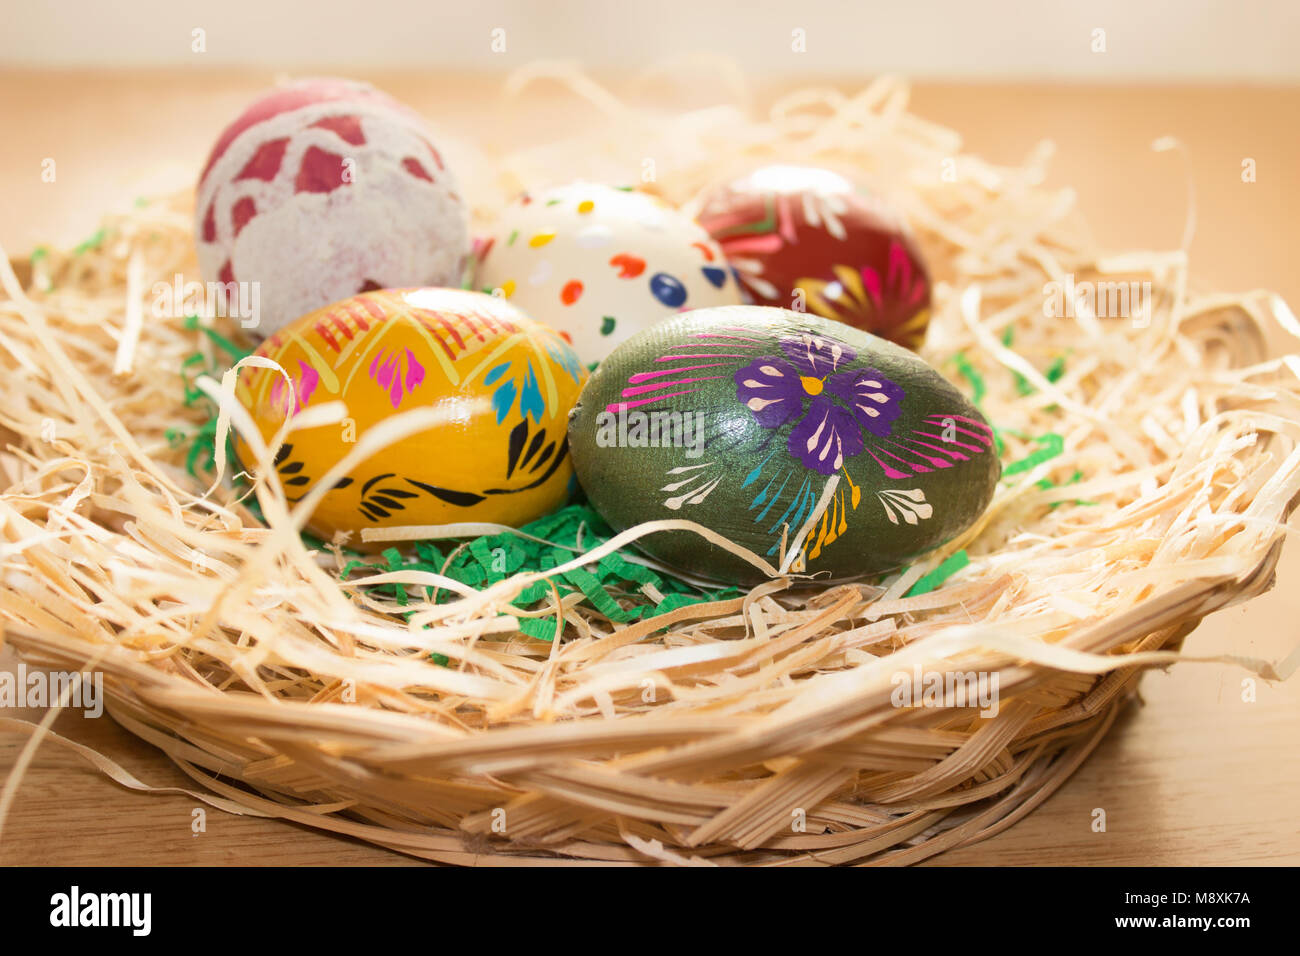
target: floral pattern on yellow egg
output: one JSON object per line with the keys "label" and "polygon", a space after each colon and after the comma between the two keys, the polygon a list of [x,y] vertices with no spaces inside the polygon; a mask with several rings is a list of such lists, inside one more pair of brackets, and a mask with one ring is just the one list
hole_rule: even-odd
{"label": "floral pattern on yellow egg", "polygon": [[657,321],[688,309],[741,304],[741,289],[718,244],[692,218],[650,194],[600,184],[578,182],[522,198],[504,211],[490,239],[479,249],[475,285],[485,292],[498,292],[537,320],[551,326],[571,342],[584,362],[600,361],[625,340]]}
{"label": "floral pattern on yellow egg", "polygon": [[[268,442],[291,412],[337,400],[348,407],[344,423],[290,431],[276,458],[277,473],[291,502],[299,500],[368,430],[393,416],[419,407],[444,406],[448,423],[405,437],[363,462],[325,494],[308,527],[321,537],[359,546],[363,528],[479,521],[519,526],[565,503],[573,474],[566,437],[567,417],[587,376],[574,351],[560,337],[499,298],[469,291],[430,288],[366,292],[303,316],[267,339],[256,352],[286,370],[294,388],[276,370],[250,367],[241,370],[237,395]],[[235,452],[242,463],[253,463],[248,446],[239,438]]]}

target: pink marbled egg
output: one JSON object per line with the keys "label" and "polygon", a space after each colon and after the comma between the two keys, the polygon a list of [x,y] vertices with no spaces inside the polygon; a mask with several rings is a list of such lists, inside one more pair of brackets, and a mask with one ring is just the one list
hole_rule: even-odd
{"label": "pink marbled egg", "polygon": [[218,138],[199,181],[196,204],[196,236],[201,272],[208,281],[258,283],[259,316],[254,332],[263,338],[307,312],[366,290],[389,287],[458,285],[469,250],[467,212],[454,178],[418,115],[374,87],[341,79],[319,78],[278,87],[257,98]]}

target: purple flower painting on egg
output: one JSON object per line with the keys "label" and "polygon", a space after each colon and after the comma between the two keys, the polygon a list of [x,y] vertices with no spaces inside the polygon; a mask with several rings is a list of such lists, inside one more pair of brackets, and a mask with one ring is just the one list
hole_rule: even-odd
{"label": "purple flower painting on egg", "polygon": [[[698,421],[698,441],[690,452],[669,447],[655,453],[656,465],[663,464],[656,485],[652,470],[618,473],[619,488],[636,481],[648,484],[636,494],[655,499],[668,515],[699,516],[711,527],[725,520],[731,533],[763,543],[758,552],[775,559],[805,524],[815,520],[816,529],[799,540],[805,561],[818,561],[824,550],[858,527],[871,526],[880,550],[882,525],[925,529],[907,540],[939,540],[959,523],[956,515],[938,511],[926,492],[963,479],[948,477],[965,471],[979,475],[977,494],[987,496],[998,468],[993,430],[964,398],[917,358],[896,345],[815,316],[765,308],[735,307],[695,311],[668,320],[624,349],[597,371],[593,393],[602,395],[600,411],[632,436],[632,421]],[[623,498],[604,500],[605,489],[589,476],[583,487],[609,510],[624,508]],[[876,502],[865,516],[862,509],[864,487]],[[581,436],[584,425],[571,423],[571,433]]]}
{"label": "purple flower painting on egg", "polygon": [[778,428],[796,419],[787,441],[789,452],[805,466],[827,476],[838,472],[846,458],[856,457],[864,449],[863,430],[881,438],[889,435],[890,425],[900,414],[903,389],[873,368],[838,371],[856,358],[856,351],[834,339],[806,335],[800,338],[782,339],[778,345],[787,358],[763,357],[735,372],[737,396],[764,428]]}

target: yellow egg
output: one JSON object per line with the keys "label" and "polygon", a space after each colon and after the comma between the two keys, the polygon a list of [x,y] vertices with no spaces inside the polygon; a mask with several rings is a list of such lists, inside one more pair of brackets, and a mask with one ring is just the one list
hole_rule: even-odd
{"label": "yellow egg", "polygon": [[[372,428],[397,414],[421,407],[439,407],[447,412],[445,422],[399,440],[359,464],[322,499],[308,526],[319,536],[359,547],[361,529],[474,521],[521,525],[562,505],[568,495],[573,472],[566,439],[566,419],[588,374],[575,353],[559,336],[498,297],[460,290],[428,288],[366,292],[303,316],[267,339],[255,353],[276,362],[293,381],[273,369],[242,368],[236,393],[268,443],[290,414],[331,401],[343,401],[348,411],[342,422],[289,432],[275,462],[289,500],[297,501]],[[235,444],[236,457],[251,471],[254,459],[242,437]]]}

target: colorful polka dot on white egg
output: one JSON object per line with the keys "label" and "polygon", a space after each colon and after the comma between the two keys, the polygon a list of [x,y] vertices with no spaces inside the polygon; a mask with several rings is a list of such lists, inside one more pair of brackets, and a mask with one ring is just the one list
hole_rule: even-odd
{"label": "colorful polka dot on white egg", "polygon": [[550,326],[571,342],[585,363],[601,360],[620,343],[659,319],[690,309],[741,303],[741,291],[717,244],[693,220],[649,194],[599,184],[575,183],[519,200],[504,210],[494,234],[480,252],[474,284],[481,290],[501,294],[536,320]]}

